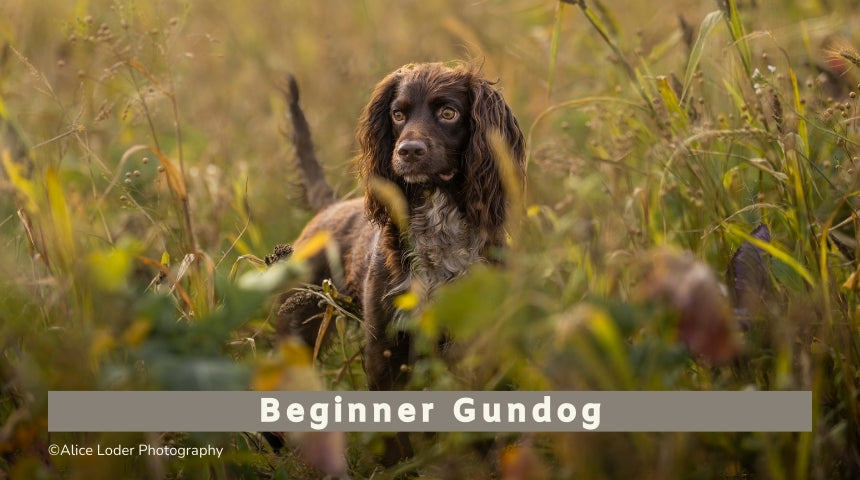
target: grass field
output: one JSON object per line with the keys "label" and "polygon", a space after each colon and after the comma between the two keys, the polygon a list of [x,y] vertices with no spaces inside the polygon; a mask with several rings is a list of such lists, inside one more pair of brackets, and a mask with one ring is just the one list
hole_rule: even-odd
{"label": "grass field", "polygon": [[[413,470],[428,478],[860,479],[860,171],[860,2],[853,0],[663,2],[583,1],[224,2],[5,0],[0,12],[0,478],[325,478],[309,457],[333,466],[344,457],[350,478],[391,478]],[[256,434],[47,434],[47,390],[364,389],[357,327],[333,314],[336,341],[313,364],[309,350],[273,337],[273,304],[278,292],[301,284],[301,261],[289,260],[275,289],[260,282],[261,260],[276,244],[292,241],[312,214],[301,203],[279,86],[288,71],[296,75],[319,153],[331,182],[343,196],[359,194],[352,166],[356,120],[376,81],[405,62],[470,59],[496,80],[528,136],[528,184],[522,213],[512,225],[505,267],[479,269],[443,291],[413,324],[417,348],[425,353],[414,366],[410,388],[478,390],[813,390],[812,433],[446,434],[413,437],[418,453],[410,463],[385,470],[377,465],[383,434],[291,436],[288,451],[275,455]],[[226,446],[221,460],[49,457],[49,443],[143,443]],[[456,366],[447,365],[432,346],[439,331],[450,332],[465,352]],[[741,255],[753,263],[725,276],[744,241]],[[770,237],[751,234],[762,223]]]}

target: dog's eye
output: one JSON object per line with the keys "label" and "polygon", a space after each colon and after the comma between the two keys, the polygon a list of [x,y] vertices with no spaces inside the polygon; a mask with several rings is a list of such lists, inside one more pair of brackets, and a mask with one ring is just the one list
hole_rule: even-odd
{"label": "dog's eye", "polygon": [[443,107],[439,113],[440,117],[445,120],[453,120],[458,117],[458,112],[454,109],[450,107]]}
{"label": "dog's eye", "polygon": [[398,110],[392,110],[391,114],[392,118],[395,122],[401,122],[405,120],[405,115],[402,111]]}

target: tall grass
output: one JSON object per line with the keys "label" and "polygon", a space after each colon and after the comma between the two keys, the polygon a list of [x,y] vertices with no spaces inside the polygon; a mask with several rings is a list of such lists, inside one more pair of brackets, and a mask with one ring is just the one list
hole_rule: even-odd
{"label": "tall grass", "polygon": [[[503,267],[481,267],[447,288],[410,324],[420,356],[412,366],[410,389],[813,390],[812,433],[656,434],[441,434],[413,437],[418,455],[409,463],[384,471],[374,460],[385,444],[381,434],[349,434],[345,454],[352,478],[387,478],[413,470],[434,478],[522,478],[523,468],[534,478],[852,478],[860,475],[860,332],[857,271],[858,104],[857,1],[766,6],[730,0],[703,7],[680,1],[648,6],[606,1],[546,2],[524,0],[503,4],[337,4],[232,5],[229,16],[213,4],[149,5],[114,2],[14,2],[1,8],[0,128],[2,157],[0,341],[0,469],[10,477],[131,477],[322,478],[301,452],[313,443],[328,457],[341,455],[337,441],[290,437],[288,451],[276,454],[255,434],[46,434],[48,389],[362,389],[365,385],[353,306],[328,284],[313,290],[332,306],[326,313],[334,344],[314,352],[274,336],[271,310],[278,293],[301,282],[303,251],[271,269],[261,259],[275,245],[292,240],[308,217],[290,173],[288,147],[280,134],[283,108],[275,82],[283,69],[294,70],[303,86],[303,100],[332,180],[344,194],[355,188],[347,163],[355,119],[374,82],[390,69],[410,61],[477,56],[489,76],[497,76],[529,136],[529,183],[525,207]],[[714,282],[698,300],[716,307],[692,319],[671,301],[692,268],[723,274],[743,241],[765,252],[763,283],[752,302],[734,306],[749,330],[734,333],[737,320]],[[49,457],[43,452],[49,442],[217,444],[228,446],[226,457],[201,461]],[[456,338],[457,361],[436,353],[440,331]],[[734,331],[731,337],[701,337],[715,325]],[[750,233],[758,224],[768,225],[769,243]],[[707,347],[691,355],[691,336]]]}

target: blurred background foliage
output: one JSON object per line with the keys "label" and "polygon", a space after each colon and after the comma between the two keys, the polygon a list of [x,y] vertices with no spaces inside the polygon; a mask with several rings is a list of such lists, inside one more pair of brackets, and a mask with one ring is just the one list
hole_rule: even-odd
{"label": "blurred background foliage", "polygon": [[[336,476],[387,478],[414,471],[428,478],[857,478],[860,474],[860,327],[858,317],[858,101],[860,90],[860,4],[855,0],[670,2],[570,1],[155,2],[6,0],[0,7],[0,351],[0,478],[312,478]],[[328,287],[316,291],[330,302],[334,343],[318,354],[273,336],[272,305],[278,293],[302,284],[300,257],[265,270],[261,258],[296,236],[311,214],[301,201],[279,86],[287,71],[295,74],[328,178],[344,196],[358,194],[352,164],[355,122],[376,81],[403,63],[471,59],[502,89],[528,137],[529,177],[525,209],[512,228],[505,268],[481,268],[443,291],[411,324],[421,358],[412,365],[411,389],[724,389],[813,390],[812,433],[654,434],[441,434],[412,437],[419,453],[411,462],[386,470],[375,462],[385,440],[381,434],[294,436],[284,452],[274,453],[258,434],[47,434],[47,391],[66,389],[365,389],[356,323],[347,319],[351,305]],[[50,457],[46,447],[51,443],[227,445],[222,459]],[[454,356],[439,357],[434,347],[440,331],[455,337]]]}

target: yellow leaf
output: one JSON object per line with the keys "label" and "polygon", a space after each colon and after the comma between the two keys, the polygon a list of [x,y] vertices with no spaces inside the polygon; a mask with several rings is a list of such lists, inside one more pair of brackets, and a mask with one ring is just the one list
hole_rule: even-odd
{"label": "yellow leaf", "polygon": [[594,336],[597,341],[605,350],[608,355],[607,362],[613,367],[615,375],[625,384],[629,384],[631,375],[627,358],[625,344],[625,340],[614,321],[604,309],[592,306],[586,306],[584,312],[587,316],[585,321],[588,329]]}
{"label": "yellow leaf", "polygon": [[802,141],[802,153],[804,154],[804,158],[809,158],[809,145],[808,130],[806,122],[805,108],[805,104],[803,100],[803,96],[800,92],[796,75],[794,71],[789,67],[789,76],[791,80],[795,111],[797,112],[797,133]]}
{"label": "yellow leaf", "polygon": [[22,166],[16,163],[12,158],[8,150],[4,149],[2,152],[2,162],[8,177],[12,184],[23,198],[26,210],[32,213],[38,213],[39,210],[37,202],[35,200],[35,189],[33,183],[22,174]]}
{"label": "yellow leaf", "polygon": [[769,242],[765,242],[748,234],[736,225],[726,223],[724,226],[729,233],[750,243],[769,254],[774,258],[785,264],[806,280],[811,286],[815,286],[817,282],[809,270],[804,267],[800,262],[793,258],[790,254],[779,248],[776,244]]}
{"label": "yellow leaf", "polygon": [[2,96],[0,96],[0,118],[8,118],[8,112],[7,110],[4,102]]}
{"label": "yellow leaf", "polygon": [[418,296],[414,292],[410,290],[394,298],[393,302],[395,307],[401,310],[408,311],[415,309],[419,304],[420,300]]}
{"label": "yellow leaf", "polygon": [[860,272],[860,268],[851,273],[847,280],[843,283],[842,288],[847,290],[860,293],[860,281],[858,281],[858,272]]}
{"label": "yellow leaf", "polygon": [[49,168],[45,174],[45,182],[51,216],[53,222],[54,232],[56,237],[55,241],[60,250],[65,266],[71,265],[75,257],[75,238],[72,226],[72,221],[58,172],[55,168]]}
{"label": "yellow leaf", "polygon": [[397,185],[390,181],[381,177],[373,177],[367,180],[367,187],[372,193],[388,210],[392,219],[402,233],[408,230],[408,206],[405,198]]}
{"label": "yellow leaf", "polygon": [[536,391],[553,389],[552,384],[547,378],[544,372],[539,369],[531,362],[521,360],[516,362],[512,365],[511,372],[512,377],[516,380],[519,389],[530,390]]}
{"label": "yellow leaf", "polygon": [[266,361],[257,366],[252,382],[252,389],[256,391],[269,391],[278,390],[280,386],[282,377],[282,368],[280,364],[273,361]]}
{"label": "yellow leaf", "polygon": [[523,205],[523,192],[522,173],[511,149],[501,132],[497,130],[491,130],[488,134],[487,142],[488,141],[495,156],[497,166],[505,191],[510,198],[510,203],[513,207],[511,210],[512,215],[520,211]]}
{"label": "yellow leaf", "polygon": [[429,337],[438,335],[440,330],[438,318],[434,311],[431,310],[423,312],[420,316],[418,326],[423,334]]}
{"label": "yellow leaf", "polygon": [[663,76],[658,76],[656,80],[658,90],[669,112],[676,114],[686,123],[687,119],[686,112],[681,108],[679,100],[675,92],[671,86],[667,77]]}
{"label": "yellow leaf", "polygon": [[320,231],[309,239],[299,245],[297,245],[292,255],[292,258],[298,261],[304,261],[312,257],[324,249],[330,241],[332,235],[327,231]]}
{"label": "yellow leaf", "polygon": [[279,345],[279,355],[285,365],[290,366],[312,366],[312,352],[304,343],[292,339],[288,339]]}
{"label": "yellow leaf", "polygon": [[137,319],[123,332],[122,339],[125,344],[131,347],[137,347],[145,340],[152,328],[152,324],[149,319],[141,317]]}
{"label": "yellow leaf", "polygon": [[128,251],[117,249],[111,249],[108,251],[96,251],[91,253],[88,258],[88,264],[92,278],[96,285],[101,289],[110,292],[117,292],[123,290],[127,285],[127,278],[132,266],[132,257]]}
{"label": "yellow leaf", "polygon": [[78,18],[83,18],[87,15],[89,7],[89,1],[85,0],[78,0],[75,4],[75,16]]}
{"label": "yellow leaf", "polygon": [[258,364],[252,380],[252,389],[259,391],[276,390],[301,390],[316,391],[322,389],[322,384],[312,363],[312,352],[303,342],[295,338],[288,338],[279,345],[275,356],[262,361]]}
{"label": "yellow leaf", "polygon": [[95,333],[90,344],[90,350],[89,355],[91,364],[95,370],[100,359],[109,351],[115,347],[116,343],[112,335],[107,330],[97,330]]}

